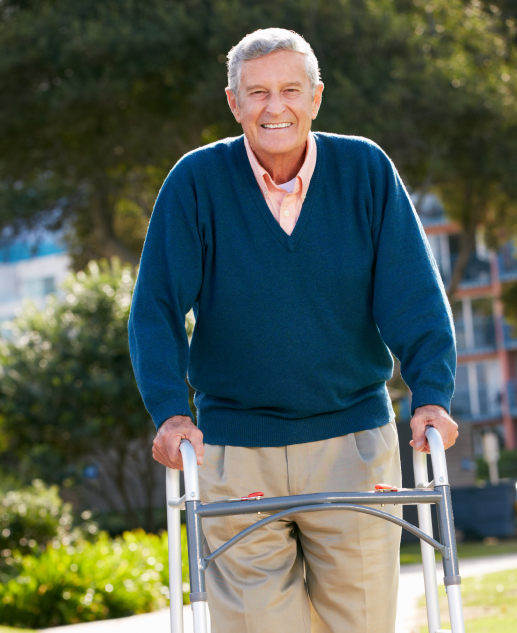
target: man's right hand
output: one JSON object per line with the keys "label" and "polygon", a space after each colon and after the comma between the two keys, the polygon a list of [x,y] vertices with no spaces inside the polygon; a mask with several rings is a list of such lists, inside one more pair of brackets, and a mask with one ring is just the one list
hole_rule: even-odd
{"label": "man's right hand", "polygon": [[168,467],[174,469],[183,470],[182,456],[179,448],[181,440],[186,439],[190,441],[196,453],[198,466],[203,463],[204,448],[203,443],[203,434],[193,423],[190,417],[181,415],[177,415],[166,420],[159,428],[153,443],[152,453],[155,460]]}

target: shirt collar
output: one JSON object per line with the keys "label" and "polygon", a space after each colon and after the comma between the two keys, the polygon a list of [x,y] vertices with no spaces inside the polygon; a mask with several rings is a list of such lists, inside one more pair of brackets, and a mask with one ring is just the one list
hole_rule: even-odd
{"label": "shirt collar", "polygon": [[[300,179],[301,183],[301,187],[302,199],[306,195],[314,169],[316,164],[317,150],[315,139],[313,133],[309,131],[307,142],[305,160],[296,177]],[[244,143],[249,161],[256,179],[261,189],[263,189],[264,183],[267,187],[270,182],[273,187],[279,189],[267,171],[259,162],[246,136],[244,134]]]}

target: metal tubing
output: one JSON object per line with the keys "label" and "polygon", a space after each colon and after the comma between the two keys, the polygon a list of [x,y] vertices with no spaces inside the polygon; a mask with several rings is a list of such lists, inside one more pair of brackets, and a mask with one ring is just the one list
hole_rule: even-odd
{"label": "metal tubing", "polygon": [[444,578],[448,599],[452,633],[464,633],[464,626],[460,586],[461,580],[458,563],[452,506],[443,439],[437,430],[429,427],[426,430],[426,436],[430,445],[434,476],[435,488],[442,496],[442,501],[437,504],[437,514],[441,541],[446,545],[450,553],[449,559],[443,558]]}
{"label": "metal tubing", "polygon": [[465,633],[462,604],[461,591],[461,585],[451,585],[446,587],[448,602],[452,633]]}
{"label": "metal tubing", "polygon": [[199,501],[186,501],[186,514],[187,536],[189,555],[190,591],[198,596],[206,593],[204,571],[202,563],[202,541],[203,537],[200,517],[196,515],[196,511]]}
{"label": "metal tubing", "polygon": [[[420,540],[422,558],[425,592],[429,633],[437,633],[441,628],[441,622],[438,593],[436,578],[436,562],[433,548],[422,540]],[[428,486],[427,454],[413,450],[413,463],[416,488]],[[420,503],[417,507],[419,527],[425,533],[432,537],[433,535],[431,512],[431,507]]]}
{"label": "metal tubing", "polygon": [[197,458],[194,449],[188,440],[182,440],[180,444],[180,449],[182,456],[184,476],[185,486],[185,500],[187,501],[200,500],[199,491],[198,469]]}
{"label": "metal tubing", "polygon": [[207,633],[208,629],[207,604],[206,602],[194,602],[191,606],[193,614],[194,629],[194,633]]}
{"label": "metal tubing", "polygon": [[425,433],[426,437],[430,446],[435,486],[449,485],[447,468],[444,445],[442,437],[438,430],[433,427],[427,426]]}
{"label": "metal tubing", "polygon": [[450,491],[450,486],[437,486],[436,489],[442,493],[442,501],[437,506],[437,516],[441,542],[449,549],[450,554],[448,559],[443,558],[443,564],[446,586],[448,578],[459,577],[459,572],[454,525],[452,506]]}
{"label": "metal tubing", "polygon": [[446,548],[440,543],[411,524],[399,518],[382,511],[367,507],[348,504],[336,504],[320,505],[301,506],[289,509],[276,513],[257,522],[242,531],[230,539],[224,544],[202,560],[205,569],[212,561],[248,535],[266,525],[280,519],[291,515],[319,511],[341,510],[348,511],[354,511],[378,517],[387,520],[404,528],[424,540],[441,553],[444,557],[448,555]]}
{"label": "metal tubing", "polygon": [[200,502],[197,458],[194,449],[189,441],[183,439],[180,444],[180,449],[182,456],[185,484],[185,493],[186,523],[189,561],[190,589],[195,633],[207,633],[207,619],[205,577],[202,562],[202,543],[203,537],[200,517],[195,513]]}
{"label": "metal tubing", "polygon": [[402,504],[407,505],[421,503],[431,504],[440,502],[442,495],[432,490],[410,491],[379,493],[369,492],[363,493],[357,492],[319,493],[271,498],[246,501],[228,501],[200,504],[197,511],[198,516],[203,517],[230,516],[244,514],[253,514],[259,512],[276,512],[300,506],[310,505],[341,503],[364,503],[370,505],[395,505]]}
{"label": "metal tubing", "polygon": [[[167,503],[168,553],[169,567],[170,618],[170,627],[171,633],[183,633],[183,598],[182,575],[181,546],[181,534],[180,511],[178,507],[172,507]],[[172,499],[176,499],[180,496],[179,471],[166,468],[166,492],[167,502]]]}

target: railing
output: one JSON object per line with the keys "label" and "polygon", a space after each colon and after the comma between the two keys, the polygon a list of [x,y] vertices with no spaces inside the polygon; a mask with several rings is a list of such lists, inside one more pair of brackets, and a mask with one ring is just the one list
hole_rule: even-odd
{"label": "railing", "polygon": [[[460,283],[460,287],[471,287],[487,285],[491,284],[490,264],[487,260],[481,259],[474,253],[470,258],[464,270],[461,282]],[[453,270],[458,256],[457,253],[451,253],[451,264],[450,269]]]}
{"label": "railing", "polygon": [[468,344],[464,321],[460,318],[455,320],[455,328],[458,353],[463,355],[468,354],[488,352],[496,349],[496,341],[495,322],[493,316],[477,315],[473,315],[473,346]]}
{"label": "railing", "polygon": [[508,382],[507,386],[507,390],[509,403],[510,413],[513,415],[517,415],[517,380],[515,379]]}
{"label": "railing", "polygon": [[517,326],[513,326],[507,322],[503,320],[504,341],[507,348],[517,348]]}
{"label": "railing", "polygon": [[451,404],[452,416],[465,421],[479,421],[500,416],[502,412],[502,408],[501,404],[502,398],[502,394],[489,387],[485,386],[478,387],[477,392],[472,394],[467,386],[460,386],[456,388]]}
{"label": "railing", "polygon": [[517,253],[513,244],[509,242],[502,247],[497,256],[500,280],[517,279]]}
{"label": "railing", "polygon": [[496,348],[495,322],[493,316],[473,315],[474,335],[474,349]]}

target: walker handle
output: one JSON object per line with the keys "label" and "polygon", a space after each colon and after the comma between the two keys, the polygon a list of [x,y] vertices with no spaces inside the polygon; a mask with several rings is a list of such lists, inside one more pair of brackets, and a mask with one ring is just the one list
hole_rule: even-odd
{"label": "walker handle", "polygon": [[431,426],[427,426],[425,432],[426,437],[430,447],[431,457],[432,462],[435,486],[449,485],[444,443],[440,432],[435,428]]}

